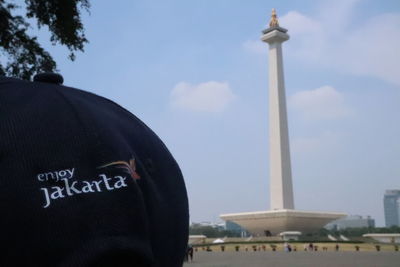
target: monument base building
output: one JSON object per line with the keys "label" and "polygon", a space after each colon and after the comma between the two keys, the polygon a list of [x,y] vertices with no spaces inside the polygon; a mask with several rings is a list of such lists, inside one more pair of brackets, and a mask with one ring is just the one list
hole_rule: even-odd
{"label": "monument base building", "polygon": [[220,218],[224,220],[233,222],[241,226],[255,236],[274,236],[286,231],[299,231],[302,233],[309,233],[321,229],[327,224],[332,221],[346,216],[346,214],[341,213],[321,212],[301,211],[299,210],[284,209],[280,210],[275,210],[251,212],[224,214],[220,215]]}

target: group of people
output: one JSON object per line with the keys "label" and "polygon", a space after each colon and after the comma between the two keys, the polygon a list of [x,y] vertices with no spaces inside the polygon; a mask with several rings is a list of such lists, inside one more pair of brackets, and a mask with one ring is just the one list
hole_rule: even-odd
{"label": "group of people", "polygon": [[284,244],[284,251],[287,252],[291,252],[292,250],[292,248],[290,244],[286,242]]}
{"label": "group of people", "polygon": [[[307,244],[309,245],[305,244],[304,245],[304,251],[317,251],[318,249],[318,247],[311,243]],[[335,247],[335,251],[339,251],[339,244],[336,244]],[[323,251],[327,251],[329,249],[326,247],[322,247]]]}
{"label": "group of people", "polygon": [[317,246],[313,246],[315,245],[312,243],[307,244],[309,245],[305,244],[304,245],[304,251],[315,251],[317,250]]}

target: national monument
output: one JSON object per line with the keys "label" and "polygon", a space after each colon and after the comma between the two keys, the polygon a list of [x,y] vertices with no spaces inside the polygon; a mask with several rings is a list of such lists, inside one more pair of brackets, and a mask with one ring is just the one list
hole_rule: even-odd
{"label": "national monument", "polygon": [[282,43],[288,40],[289,36],[286,29],[280,27],[278,21],[275,9],[273,9],[271,19],[268,28],[262,31],[261,40],[269,44],[269,126],[270,182],[270,210],[266,211],[248,212],[219,215],[223,220],[235,222],[254,235],[275,235],[285,231],[298,231],[305,233],[320,229],[329,222],[347,215],[342,213],[303,211],[295,210],[293,192],[288,129],[286,101],[282,52]]}

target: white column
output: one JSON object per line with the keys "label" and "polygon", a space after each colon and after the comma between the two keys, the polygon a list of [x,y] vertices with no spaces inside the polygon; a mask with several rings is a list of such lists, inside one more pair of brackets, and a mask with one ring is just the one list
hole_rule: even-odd
{"label": "white column", "polygon": [[289,35],[277,28],[267,32],[260,38],[269,44],[269,134],[270,156],[270,201],[272,210],[281,209],[294,209],[293,189],[292,182],[289,143],[286,102],[283,67],[282,50],[282,43],[289,39]]}

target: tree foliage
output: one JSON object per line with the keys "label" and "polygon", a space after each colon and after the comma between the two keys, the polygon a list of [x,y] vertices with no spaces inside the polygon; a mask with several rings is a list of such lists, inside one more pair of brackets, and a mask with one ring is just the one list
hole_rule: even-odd
{"label": "tree foliage", "polygon": [[218,227],[199,225],[201,224],[191,224],[189,228],[189,234],[192,235],[204,235],[211,238],[218,237],[226,237],[224,236],[231,237],[240,237],[240,233],[222,229]]}
{"label": "tree foliage", "polygon": [[335,235],[343,234],[343,235],[352,237],[353,236],[362,236],[363,234],[372,233],[400,233],[400,227],[398,226],[393,226],[391,227],[370,227],[352,228],[348,228],[336,231],[332,231]]}
{"label": "tree foliage", "polygon": [[6,75],[29,80],[35,73],[56,71],[56,63],[49,53],[40,45],[36,37],[28,34],[31,27],[27,19],[31,19],[36,20],[38,28],[47,26],[51,34],[50,39],[53,45],[58,44],[66,46],[70,52],[69,59],[75,60],[75,51],[84,51],[84,46],[88,41],[85,36],[84,29],[81,19],[80,9],[89,10],[90,6],[89,0],[25,0],[25,17],[14,14],[22,7],[9,0],[0,0],[0,75]]}
{"label": "tree foliage", "polygon": [[400,233],[400,227],[398,226],[393,226],[389,227],[366,227],[348,228],[337,230],[333,230],[335,229],[330,230],[323,228],[318,231],[314,232],[315,233],[308,234],[308,236],[321,237],[325,237],[329,234],[336,236],[343,235],[347,237],[359,237],[363,235],[363,234],[374,233]]}

